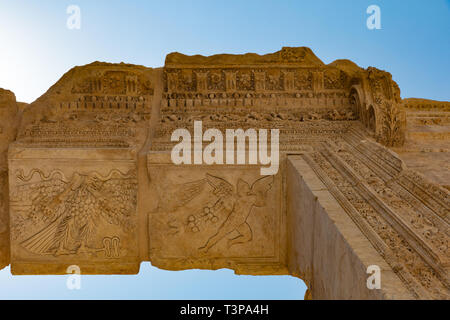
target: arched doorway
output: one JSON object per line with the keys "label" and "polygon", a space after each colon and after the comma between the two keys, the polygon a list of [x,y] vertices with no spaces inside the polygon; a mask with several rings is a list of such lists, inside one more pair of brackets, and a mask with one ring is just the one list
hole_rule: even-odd
{"label": "arched doorway", "polygon": [[358,93],[356,89],[353,88],[351,91],[350,96],[350,102],[352,109],[352,110],[356,116],[357,119],[361,119],[363,118],[362,111],[362,107],[361,100]]}

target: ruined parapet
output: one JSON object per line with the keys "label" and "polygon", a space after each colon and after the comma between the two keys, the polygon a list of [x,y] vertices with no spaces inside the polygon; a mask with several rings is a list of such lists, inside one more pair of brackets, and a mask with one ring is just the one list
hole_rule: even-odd
{"label": "ruined parapet", "polygon": [[[338,60],[326,65],[307,47],[285,47],[278,52],[266,55],[248,54],[240,55],[188,56],[177,53],[167,55],[164,71],[164,90],[162,104],[162,133],[167,123],[180,116],[174,112],[187,111],[181,116],[186,120],[192,119],[202,108],[221,107],[216,112],[229,113],[227,120],[238,121],[243,117],[260,122],[269,121],[290,120],[301,126],[310,121],[318,120],[339,121],[359,120],[373,133],[377,141],[387,146],[400,146],[404,143],[405,127],[405,115],[401,105],[400,90],[389,73],[372,67],[365,70],[348,60]],[[258,110],[258,116],[246,114],[245,110]]]}
{"label": "ruined parapet", "polygon": [[191,127],[194,120],[202,120],[206,125],[216,128],[248,128],[257,125],[261,128],[280,128],[281,148],[286,151],[298,143],[299,137],[333,134],[345,132],[351,124],[358,120],[358,116],[350,98],[351,78],[349,73],[332,65],[325,65],[309,48],[301,47],[297,48],[285,47],[279,51],[268,55],[248,54],[240,55],[188,56],[177,53],[169,54],[166,59],[163,82],[164,87],[160,115],[160,124],[157,129],[152,149],[157,150],[170,150],[170,134],[176,126]]}
{"label": "ruined parapet", "polygon": [[23,122],[15,144],[45,147],[106,147],[129,148],[137,147],[145,142],[147,133],[144,127],[148,128],[153,100],[154,84],[152,69],[135,65],[94,62],[88,65],[71,69],[54,85],[43,95],[25,109],[23,115]]}
{"label": "ruined parapet", "polygon": [[[345,118],[348,112],[350,81],[347,73],[332,66],[326,66],[308,47],[294,48],[286,47],[276,53],[264,55],[250,54],[241,55],[187,56],[177,53],[169,54],[166,59],[164,78],[164,93],[163,106],[189,107],[193,108],[202,106],[239,107],[269,107],[273,109],[282,108],[286,111],[294,111],[289,108],[295,107],[298,113],[294,115],[298,120],[317,119]],[[312,115],[314,110],[318,115]]]}

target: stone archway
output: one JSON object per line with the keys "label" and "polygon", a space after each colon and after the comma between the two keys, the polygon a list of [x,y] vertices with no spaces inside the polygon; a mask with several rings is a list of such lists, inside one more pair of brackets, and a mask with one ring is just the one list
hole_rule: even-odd
{"label": "stone archway", "polygon": [[[0,226],[0,266],[10,264],[13,274],[65,274],[68,265],[76,264],[87,274],[137,274],[141,261],[151,261],[154,266],[169,270],[230,268],[239,274],[262,275],[292,275],[303,279],[309,288],[307,296],[316,299],[390,299],[411,298],[424,299],[449,298],[448,287],[448,191],[408,169],[392,151],[373,141],[361,124],[376,132],[380,103],[401,98],[382,95],[377,84],[381,79],[386,86],[395,86],[389,74],[372,68],[368,71],[341,60],[326,66],[309,48],[284,48],[278,52],[264,56],[250,55],[187,56],[177,53],[169,54],[163,68],[154,69],[126,64],[95,63],[73,69],[59,80],[44,96],[25,109],[15,142],[9,145],[8,162],[9,182],[4,181],[2,189],[9,188],[9,210],[4,205],[0,221],[12,221]],[[186,127],[190,136],[199,138],[193,123],[200,120],[204,128],[221,131],[254,128],[264,130],[279,128],[279,168],[272,176],[261,176],[261,164],[199,163],[176,165],[170,157],[175,143],[171,137],[175,130]],[[383,280],[380,290],[367,285],[368,266],[377,266]],[[377,97],[378,105],[368,103],[350,84],[365,82],[364,97]],[[396,133],[398,117],[385,118]],[[426,221],[433,222],[432,232],[428,229]],[[355,118],[355,106],[361,116]]]}

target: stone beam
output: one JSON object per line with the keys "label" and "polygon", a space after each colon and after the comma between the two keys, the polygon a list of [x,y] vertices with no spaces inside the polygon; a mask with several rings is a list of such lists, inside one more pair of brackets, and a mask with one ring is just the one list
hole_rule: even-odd
{"label": "stone beam", "polygon": [[[288,259],[289,272],[303,279],[308,286],[312,299],[409,299],[413,298],[396,274],[376,250],[315,173],[301,155],[288,156],[287,165],[287,181]],[[367,268],[372,265],[377,265],[381,271],[381,289],[368,289],[366,281],[368,277]]]}

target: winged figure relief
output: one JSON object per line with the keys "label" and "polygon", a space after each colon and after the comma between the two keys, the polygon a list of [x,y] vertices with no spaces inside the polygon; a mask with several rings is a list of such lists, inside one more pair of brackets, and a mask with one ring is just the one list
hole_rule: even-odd
{"label": "winged figure relief", "polygon": [[[274,176],[268,176],[255,180],[252,185],[239,178],[236,187],[223,178],[214,176],[206,173],[206,178],[188,183],[163,187],[159,187],[158,193],[159,195],[158,212],[168,213],[162,217],[168,230],[168,234],[173,236],[179,234],[183,227],[189,233],[201,233],[200,237],[209,232],[208,240],[199,250],[206,252],[224,238],[234,237],[228,240],[228,247],[252,241],[252,230],[247,221],[253,207],[265,207],[267,193],[272,187],[274,180]],[[178,209],[183,207],[204,192],[209,184],[208,196],[201,197],[200,204],[194,205],[196,213],[181,217],[186,221],[179,221],[180,216],[174,214]],[[212,235],[211,230],[216,230]]]}
{"label": "winged figure relief", "polygon": [[[28,237],[20,242],[21,246],[29,251],[37,254],[70,255],[83,253],[92,254],[104,252],[106,257],[119,257],[120,239],[116,236],[102,238],[103,247],[95,247],[95,239],[102,236],[98,225],[102,223],[119,226],[124,232],[130,232],[134,226],[132,216],[135,212],[137,187],[136,176],[134,170],[124,174],[117,170],[112,170],[108,176],[102,176],[95,172],[86,174],[74,173],[70,180],[66,180],[62,173],[54,172],[47,177],[39,170],[33,170],[27,178],[20,174],[17,178],[24,183],[18,187],[13,197],[29,203],[26,212],[27,218],[35,225],[45,224],[39,231]],[[37,181],[33,178],[36,173],[40,175],[41,179]]]}
{"label": "winged figure relief", "polygon": [[202,179],[196,181],[175,185],[166,185],[162,186],[158,185],[155,186],[159,197],[158,206],[156,211],[163,212],[172,212],[185,205],[195,198],[203,191],[205,186],[207,183],[206,179]]}
{"label": "winged figure relief", "polygon": [[182,227],[182,223],[175,217],[172,217],[174,212],[176,212],[179,208],[183,207],[200,194],[204,189],[207,184],[206,179],[201,179],[196,181],[180,184],[164,184],[166,185],[157,184],[153,185],[158,197],[158,202],[156,210],[153,212],[162,212],[167,214],[160,218],[160,219],[154,216],[153,219],[157,219],[160,223],[168,228],[168,235],[177,235]]}
{"label": "winged figure relief", "polygon": [[233,238],[228,238],[227,243],[228,247],[238,244],[246,243],[252,240],[252,229],[247,220],[252,211],[253,207],[265,207],[267,192],[271,189],[274,181],[274,176],[268,176],[256,180],[251,186],[245,181],[239,178],[235,190],[235,187],[224,179],[207,174],[207,180],[213,189],[213,193],[218,199],[211,208],[213,212],[221,211],[226,213],[226,219],[218,228],[214,234],[210,236],[204,245],[198,249],[206,252],[214,246],[225,237],[230,236],[233,232],[237,231],[238,235]]}

